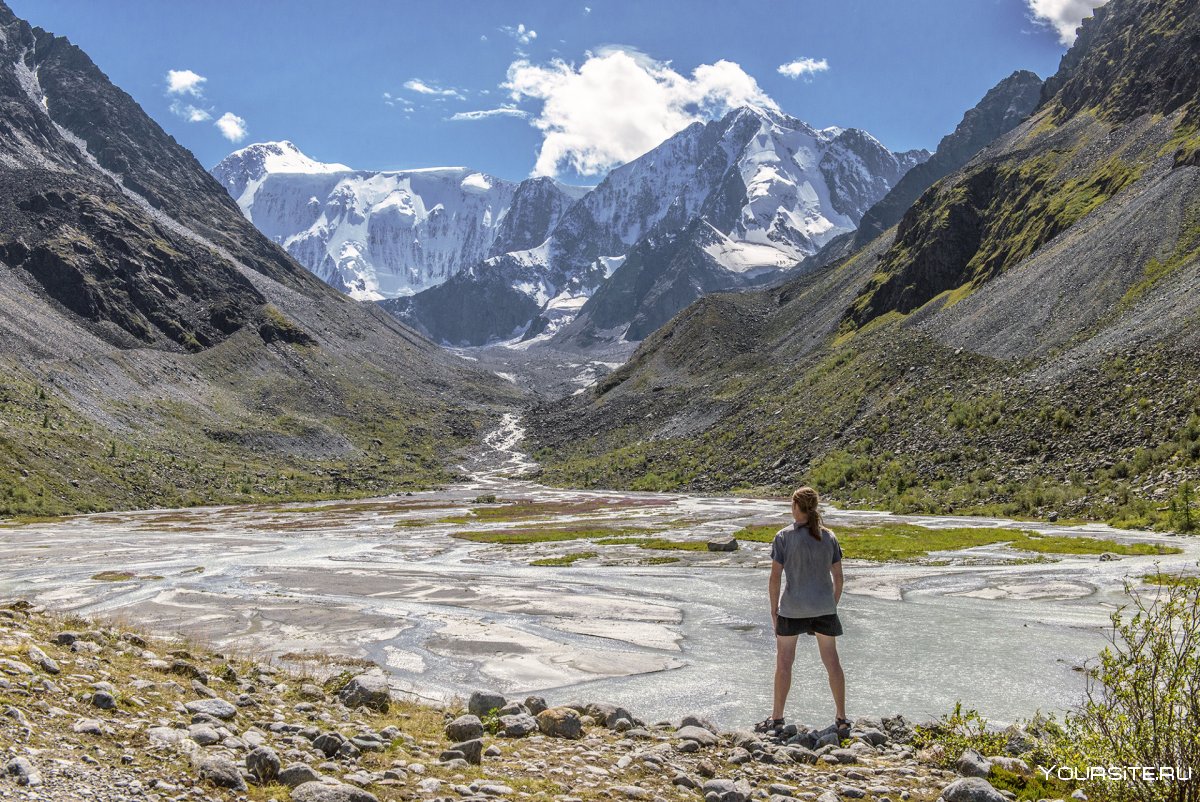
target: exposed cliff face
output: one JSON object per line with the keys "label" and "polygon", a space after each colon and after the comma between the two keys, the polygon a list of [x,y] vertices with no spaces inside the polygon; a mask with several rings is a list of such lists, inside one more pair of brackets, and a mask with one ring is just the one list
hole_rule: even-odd
{"label": "exposed cliff face", "polygon": [[474,435],[486,403],[513,397],[508,385],[459,364],[381,311],[352,302],[327,287],[259,233],[212,177],[71,43],[25,24],[0,3],[0,399],[4,423],[0,430],[0,512],[42,512],[308,493],[346,493],[342,478],[358,477],[360,493],[445,476],[432,442],[462,443]]}
{"label": "exposed cliff face", "polygon": [[[924,510],[970,509],[1011,514],[1070,513],[1141,524],[1172,525],[1166,499],[1182,481],[1200,478],[1200,265],[1200,168],[1196,164],[1195,93],[1185,102],[1179,88],[1193,86],[1200,20],[1194,0],[1156,3],[1112,0],[1080,36],[1034,115],[923,193],[895,227],[846,258],[776,289],[715,297],[693,304],[645,340],[628,364],[605,379],[594,392],[539,409],[534,437],[552,480],[650,488],[781,488],[809,480],[842,499]],[[1155,53],[1153,68],[1136,54]]]}
{"label": "exposed cliff face", "polygon": [[916,165],[899,180],[891,191],[866,213],[854,235],[851,250],[859,248],[897,223],[908,208],[934,183],[965,164],[982,149],[1013,129],[1031,115],[1039,103],[1043,81],[1031,71],[1017,71],[991,89],[977,105],[968,111],[953,132],[942,138],[933,156],[923,163]]}

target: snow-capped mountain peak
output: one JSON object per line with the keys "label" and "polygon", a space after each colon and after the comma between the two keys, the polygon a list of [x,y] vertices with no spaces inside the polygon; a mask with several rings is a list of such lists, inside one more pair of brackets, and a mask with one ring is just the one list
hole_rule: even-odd
{"label": "snow-capped mountain peak", "polygon": [[274,142],[256,143],[235,151],[227,156],[212,169],[212,173],[229,191],[241,206],[242,197],[249,191],[251,195],[259,182],[271,173],[325,174],[351,171],[351,167],[338,163],[323,163],[309,157],[289,140]]}

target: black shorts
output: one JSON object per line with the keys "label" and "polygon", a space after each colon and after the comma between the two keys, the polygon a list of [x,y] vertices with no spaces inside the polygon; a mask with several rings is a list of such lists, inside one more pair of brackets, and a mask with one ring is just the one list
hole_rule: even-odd
{"label": "black shorts", "polygon": [[839,636],[843,634],[843,628],[836,613],[812,617],[792,618],[777,615],[776,626],[776,635],[781,636],[794,636],[802,634],[814,635]]}

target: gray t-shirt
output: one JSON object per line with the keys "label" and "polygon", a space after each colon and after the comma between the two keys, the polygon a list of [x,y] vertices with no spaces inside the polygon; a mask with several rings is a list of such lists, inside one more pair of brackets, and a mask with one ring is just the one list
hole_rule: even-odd
{"label": "gray t-shirt", "polygon": [[810,536],[808,527],[793,524],[781,529],[774,538],[771,549],[772,561],[782,564],[785,580],[779,604],[778,615],[790,618],[808,618],[836,613],[833,580],[830,571],[832,565],[841,561],[843,554],[834,533],[822,528],[822,538],[818,540]]}

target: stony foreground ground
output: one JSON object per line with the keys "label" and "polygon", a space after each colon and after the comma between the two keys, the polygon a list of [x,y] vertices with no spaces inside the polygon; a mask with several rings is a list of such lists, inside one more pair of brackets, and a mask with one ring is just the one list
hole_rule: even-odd
{"label": "stony foreground ground", "polygon": [[[701,717],[648,724],[615,704],[591,703],[547,708],[539,697],[514,702],[482,691],[449,711],[392,698],[379,671],[341,671],[334,660],[308,675],[209,651],[191,644],[154,640],[112,625],[50,615],[21,601],[0,606],[0,799],[106,802],[118,800],[270,800],[300,802],[385,802],[389,800],[693,800],[743,802],[752,799],[834,801],[848,799],[966,802],[1002,802],[1006,797],[983,780],[936,767],[937,749],[920,752],[911,744],[912,730],[901,717],[858,721],[849,733],[793,727],[771,739],[748,732],[722,732]],[[969,755],[958,766],[966,774],[983,774],[996,761],[1013,771],[1030,771],[1018,758]]]}

